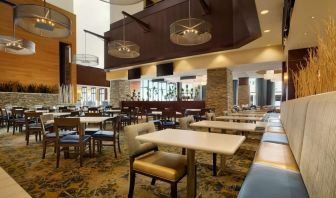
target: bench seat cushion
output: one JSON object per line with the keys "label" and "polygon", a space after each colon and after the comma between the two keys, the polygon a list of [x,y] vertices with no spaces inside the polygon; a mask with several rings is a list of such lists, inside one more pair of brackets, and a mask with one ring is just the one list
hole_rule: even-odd
{"label": "bench seat cushion", "polygon": [[280,133],[284,134],[285,132],[283,128],[284,127],[275,127],[271,126],[273,127],[268,126],[265,131],[265,132],[274,133]]}
{"label": "bench seat cushion", "polygon": [[289,142],[288,144],[288,139],[286,135],[287,134],[275,133],[264,133],[263,137],[262,138],[262,142],[268,142],[282,144],[287,144],[288,146]]}
{"label": "bench seat cushion", "polygon": [[308,198],[309,196],[301,176],[299,173],[262,165],[253,164],[245,180],[239,193],[238,198]]}
{"label": "bench seat cushion", "polygon": [[261,164],[268,166],[276,167],[280,169],[289,170],[296,172],[299,172],[299,169],[294,158],[289,146],[287,145],[273,143],[267,142],[262,142],[255,156],[254,163]]}

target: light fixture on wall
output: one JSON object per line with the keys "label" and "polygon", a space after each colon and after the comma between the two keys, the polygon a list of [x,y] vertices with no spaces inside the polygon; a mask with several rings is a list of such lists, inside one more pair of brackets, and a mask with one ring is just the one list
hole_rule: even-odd
{"label": "light fixture on wall", "polygon": [[[13,35],[0,35],[0,51],[5,51],[3,52],[19,55],[30,55],[35,54],[35,43],[31,41],[16,37],[15,26],[14,22],[13,24]],[[16,5],[6,1],[3,3],[5,3],[13,7],[13,9]]]}
{"label": "light fixture on wall", "polygon": [[43,6],[39,5],[31,4],[21,4],[17,5],[14,9],[14,20],[16,25],[31,33],[41,36],[45,37],[56,38],[64,38],[69,36],[71,32],[71,21],[68,17],[61,13],[57,11],[50,8],[46,7],[46,1],[44,0]]}
{"label": "light fixture on wall", "polygon": [[83,54],[75,54],[72,58],[72,64],[78,64],[86,66],[97,66],[99,63],[99,58],[97,56],[91,55],[86,53],[86,31],[84,31],[85,33],[85,53]]}
{"label": "light fixture on wall", "polygon": [[130,41],[126,41],[125,36],[125,16],[124,14],[123,25],[123,40],[116,40],[109,42],[108,47],[108,54],[110,54],[112,56],[119,58],[135,58],[139,56],[140,56],[140,47],[135,43]]}
{"label": "light fixture on wall", "polygon": [[135,4],[144,0],[101,0],[99,1],[105,2],[110,4],[119,5],[130,5]]}
{"label": "light fixture on wall", "polygon": [[208,22],[201,19],[193,18],[191,16],[191,5],[190,0],[189,1],[189,17],[185,19],[183,19],[176,21],[170,25],[170,40],[174,43],[178,45],[190,46],[203,44],[211,40],[212,36],[210,30],[211,30],[211,26]]}

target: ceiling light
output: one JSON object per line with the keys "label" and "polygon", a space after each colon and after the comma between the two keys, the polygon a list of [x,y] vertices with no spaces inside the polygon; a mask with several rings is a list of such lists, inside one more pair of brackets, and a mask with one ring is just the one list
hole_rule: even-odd
{"label": "ceiling light", "polygon": [[309,34],[306,32],[304,32],[304,35],[307,36]]}
{"label": "ceiling light", "polygon": [[268,33],[272,30],[266,29],[268,30],[264,30],[264,33]]}
{"label": "ceiling light", "polygon": [[135,43],[130,41],[126,41],[125,36],[125,16],[124,14],[123,25],[123,40],[116,40],[109,42],[108,47],[108,54],[118,58],[135,58],[139,56],[140,56],[140,47]]}
{"label": "ceiling light", "polygon": [[210,32],[211,26],[208,22],[201,19],[193,18],[191,16],[190,8],[191,8],[190,4],[190,0],[189,1],[189,17],[185,19],[183,19],[176,21],[170,25],[170,40],[174,43],[178,45],[188,46],[199,45],[207,42],[211,40],[212,36]]}
{"label": "ceiling light", "polygon": [[110,4],[119,5],[128,5],[135,4],[144,0],[101,0],[99,1],[105,2]]}
{"label": "ceiling light", "polygon": [[267,44],[267,47],[271,46],[271,44]]}
{"label": "ceiling light", "polygon": [[315,19],[315,16],[310,17],[313,19]]}
{"label": "ceiling light", "polygon": [[97,66],[99,63],[99,58],[97,56],[91,55],[86,53],[86,31],[85,33],[85,54],[77,54],[72,57],[72,64],[78,64],[86,66]]}
{"label": "ceiling light", "polygon": [[262,10],[260,13],[263,15],[270,13],[269,12],[269,10]]}
{"label": "ceiling light", "polygon": [[43,6],[32,4],[21,4],[17,5],[14,9],[14,20],[16,25],[31,33],[41,36],[45,37],[56,38],[64,38],[69,36],[71,32],[71,22],[69,18],[63,14],[57,11],[50,8],[46,7],[46,1],[44,0],[44,4]]}

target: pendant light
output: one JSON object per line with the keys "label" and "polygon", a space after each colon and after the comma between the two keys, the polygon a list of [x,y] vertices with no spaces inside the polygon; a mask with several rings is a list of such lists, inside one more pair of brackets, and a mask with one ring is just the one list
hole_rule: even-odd
{"label": "pendant light", "polygon": [[144,0],[100,0],[100,1],[115,5],[130,5],[135,4]]}
{"label": "pendant light", "polygon": [[35,43],[31,41],[16,37],[15,25],[13,22],[13,35],[0,35],[0,51],[5,51],[3,52],[19,55],[30,55],[35,54]]}
{"label": "pendant light", "polygon": [[188,46],[199,45],[207,42],[211,40],[212,36],[210,32],[211,26],[208,22],[201,19],[193,18],[191,16],[191,4],[190,0],[189,1],[189,17],[185,19],[183,19],[176,21],[170,25],[170,40],[174,43],[178,45]]}
{"label": "pendant light", "polygon": [[52,38],[64,38],[69,36],[71,32],[71,21],[68,17],[61,13],[57,11],[50,8],[46,7],[46,0],[44,0],[43,6],[32,4],[21,4],[17,5],[14,9],[14,14],[15,24],[20,27],[29,32],[40,36]]}
{"label": "pendant light", "polygon": [[108,54],[110,54],[112,56],[119,58],[135,58],[139,56],[140,56],[140,47],[135,43],[130,41],[126,41],[125,38],[125,16],[124,14],[123,25],[123,40],[116,40],[109,42],[108,47]]}
{"label": "pendant light", "polygon": [[86,53],[86,31],[85,34],[85,53],[83,54],[77,54],[72,57],[72,64],[78,64],[86,66],[97,66],[99,63],[99,58],[97,56],[91,55]]}

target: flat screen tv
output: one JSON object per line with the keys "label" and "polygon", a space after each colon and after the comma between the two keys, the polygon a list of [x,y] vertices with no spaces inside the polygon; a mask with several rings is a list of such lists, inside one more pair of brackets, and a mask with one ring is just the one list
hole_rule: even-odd
{"label": "flat screen tv", "polygon": [[174,71],[173,63],[164,63],[166,64],[161,64],[157,65],[157,74],[158,78],[160,76],[166,76],[173,75],[173,69]]}
{"label": "flat screen tv", "polygon": [[128,72],[128,80],[139,79],[141,78],[141,72],[140,68],[136,68],[132,69],[129,69]]}

